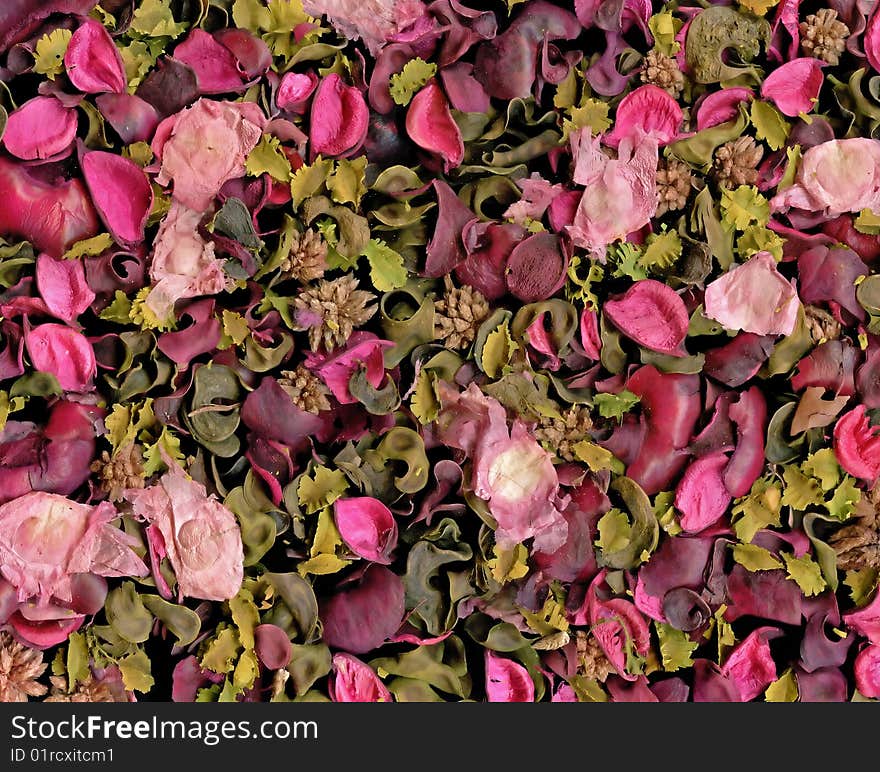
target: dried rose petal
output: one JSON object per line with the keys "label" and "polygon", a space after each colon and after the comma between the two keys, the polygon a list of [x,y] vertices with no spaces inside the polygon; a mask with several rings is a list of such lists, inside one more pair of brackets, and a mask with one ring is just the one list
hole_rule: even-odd
{"label": "dried rose petal", "polygon": [[226,47],[217,42],[212,35],[200,29],[192,29],[185,40],[176,47],[174,52],[175,58],[192,68],[196,76],[198,87],[201,94],[216,94],[242,91],[245,87],[235,57]]}
{"label": "dried rose petal", "polygon": [[99,215],[116,241],[122,245],[131,246],[142,241],[147,220],[153,204],[153,190],[147,177],[139,166],[130,160],[109,152],[93,151],[84,154],[80,162],[86,182]]}
{"label": "dried rose petal", "polygon": [[791,335],[796,324],[799,302],[797,293],[791,282],[778,272],[774,258],[767,252],[759,252],[743,264],[733,268],[714,281],[707,285],[704,300],[706,316],[717,321],[730,330],[742,330],[760,335]]}
{"label": "dried rose petal", "polygon": [[460,130],[452,117],[447,99],[437,81],[432,79],[413,98],[406,115],[406,130],[411,140],[420,147],[430,153],[439,155],[443,162],[443,168],[446,173],[461,164],[464,156],[464,146]]}
{"label": "dried rose petal", "polygon": [[397,524],[390,510],[379,500],[371,497],[339,498],[334,504],[334,518],[341,537],[354,553],[367,560],[386,565],[391,563],[390,555],[397,544]]}
{"label": "dried rose petal", "polygon": [[271,670],[276,670],[286,667],[291,657],[292,649],[288,634],[281,628],[273,624],[260,624],[254,628],[255,650],[260,661],[263,665]]}
{"label": "dried rose petal", "polygon": [[625,136],[629,138],[637,144],[643,136],[651,136],[661,148],[675,139],[682,121],[682,111],[677,102],[668,92],[654,85],[646,84],[636,89],[623,98],[617,108],[613,130],[604,136],[603,141],[610,146],[617,148]]}
{"label": "dried rose petal", "polygon": [[626,335],[640,345],[655,351],[676,355],[685,354],[682,344],[687,334],[689,319],[685,305],[680,296],[667,285],[652,279],[644,279],[633,284],[621,298],[607,301],[603,306],[603,310],[608,319]]}
{"label": "dried rose petal", "polygon": [[105,93],[98,96],[95,101],[99,110],[103,116],[124,142],[129,143],[150,141],[160,121],[160,115],[153,106],[139,97],[132,94]]}
{"label": "dried rose petal", "polygon": [[839,418],[834,426],[834,452],[840,465],[847,473],[873,484],[880,474],[880,428],[871,426],[864,405],[860,404]]}
{"label": "dried rose petal", "polygon": [[57,98],[46,96],[38,96],[26,102],[10,114],[2,138],[3,144],[12,155],[25,160],[45,159],[53,157],[70,150],[77,131],[77,115],[75,110],[63,106]]}
{"label": "dried rose petal", "polygon": [[309,133],[312,157],[319,155],[334,157],[346,156],[355,152],[362,144],[366,137],[369,118],[369,111],[361,93],[356,87],[346,85],[337,74],[331,73],[320,82],[312,100],[310,132]]}
{"label": "dried rose petal", "polygon": [[62,320],[69,322],[73,320],[88,308],[95,299],[95,295],[86,282],[85,273],[82,262],[77,261],[57,260],[44,254],[38,257],[36,265],[36,280],[41,295],[51,313]]}
{"label": "dried rose petal", "polygon": [[56,377],[61,387],[66,391],[82,391],[88,389],[96,372],[96,362],[93,348],[85,336],[70,327],[61,324],[50,323],[40,325],[26,333],[25,338],[28,354],[35,369],[41,371],[50,373]]}
{"label": "dried rose petal", "polygon": [[485,653],[486,687],[487,698],[489,702],[534,702],[535,692],[534,683],[525,667],[515,661],[499,656],[487,649]]}
{"label": "dried rose petal", "polygon": [[123,93],[126,89],[127,81],[121,55],[103,24],[93,19],[86,19],[73,33],[65,53],[64,62],[68,77],[75,88],[89,94],[106,92]]}
{"label": "dried rose petal", "polygon": [[343,653],[338,653],[333,656],[332,665],[333,670],[330,680],[329,694],[335,702],[393,702],[392,696],[373,669],[357,658],[349,654]]}
{"label": "dried rose petal", "polygon": [[754,97],[754,93],[751,89],[743,87],[730,87],[707,95],[698,102],[697,117],[697,130],[701,131],[726,122],[735,118],[738,114],[738,106],[743,102],[749,101]]}
{"label": "dried rose petal", "polygon": [[685,531],[693,533],[704,530],[719,520],[724,514],[732,499],[722,480],[721,473],[728,463],[727,455],[721,451],[703,457],[689,464],[676,490],[675,507],[681,513],[680,524]]}
{"label": "dried rose petal", "polygon": [[772,70],[765,79],[761,88],[762,97],[775,103],[782,113],[794,118],[801,113],[809,113],[816,104],[823,83],[822,62],[810,56],[789,61]]}
{"label": "dried rose petal", "polygon": [[564,253],[559,237],[548,233],[538,233],[526,238],[513,248],[508,258],[504,274],[507,287],[511,294],[527,304],[547,299],[558,291],[565,282],[570,257]]}

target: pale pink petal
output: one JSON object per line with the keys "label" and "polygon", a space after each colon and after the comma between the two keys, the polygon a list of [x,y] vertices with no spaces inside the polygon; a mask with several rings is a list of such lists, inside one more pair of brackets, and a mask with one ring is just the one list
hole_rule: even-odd
{"label": "pale pink petal", "polygon": [[426,8],[420,0],[303,0],[302,6],[306,13],[315,17],[326,16],[338,31],[346,38],[354,40],[362,39],[373,56],[392,37],[416,22],[426,15]]}
{"label": "pale pink petal", "polygon": [[719,278],[707,285],[704,300],[706,316],[717,321],[730,330],[742,330],[760,335],[790,335],[794,329],[800,304],[797,293],[792,283],[777,270],[775,260],[768,252],[759,252],[745,263],[733,268]]}

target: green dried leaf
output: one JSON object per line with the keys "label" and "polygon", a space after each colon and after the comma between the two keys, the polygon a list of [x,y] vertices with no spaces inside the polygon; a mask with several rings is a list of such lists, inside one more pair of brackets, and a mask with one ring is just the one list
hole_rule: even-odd
{"label": "green dried leaf", "polygon": [[305,474],[301,477],[297,488],[298,502],[307,514],[312,514],[329,506],[344,494],[348,487],[348,482],[344,474],[337,469],[330,469],[322,465],[317,465],[314,470],[312,476]]}
{"label": "green dried leaf", "polygon": [[627,514],[616,508],[612,508],[602,516],[597,525],[599,536],[595,544],[604,552],[616,552],[625,548],[630,542],[632,529]]}
{"label": "green dried leaf", "polygon": [[769,45],[771,34],[770,24],[765,19],[739,13],[732,8],[724,6],[710,6],[696,15],[689,28],[686,43],[686,62],[693,72],[693,78],[697,83],[708,84],[731,80],[743,75],[756,74],[757,67],[737,67],[726,63],[728,49],[734,49],[739,60],[749,62],[760,53],[762,43]]}
{"label": "green dried leaf", "polygon": [[373,286],[381,292],[388,292],[404,286],[408,278],[408,273],[404,265],[403,257],[384,242],[376,239],[371,239],[363,253],[369,262],[370,266],[370,278]]}
{"label": "green dried leaf", "polygon": [[783,475],[785,482],[785,487],[782,498],[782,504],[791,507],[797,511],[804,511],[809,507],[823,503],[824,497],[818,479],[806,476],[797,466],[789,466],[784,469]]}
{"label": "green dried leaf", "polygon": [[344,544],[329,508],[325,508],[319,512],[317,526],[310,551],[310,559],[297,564],[297,571],[303,576],[308,574],[319,575],[326,575],[335,573],[350,564],[350,560],[341,559],[337,555],[337,550],[344,550]]}
{"label": "green dried leaf", "polygon": [[773,105],[755,98],[751,104],[751,110],[750,114],[751,120],[756,130],[756,135],[758,139],[765,141],[772,150],[778,150],[783,147],[788,136],[791,127],[785,120],[780,112]]}
{"label": "green dried leaf", "polygon": [[202,667],[219,674],[229,673],[233,670],[239,654],[242,648],[236,629],[222,622],[218,627],[217,635],[209,642],[200,661]]}
{"label": "green dried leaf", "polygon": [[303,202],[324,188],[328,178],[333,170],[333,161],[329,159],[324,159],[319,155],[312,164],[302,166],[292,175],[290,185],[294,207],[298,208]]}
{"label": "green dried leaf", "polygon": [[258,177],[267,172],[277,182],[288,183],[291,179],[291,165],[289,160],[282,150],[280,140],[276,137],[264,133],[259,142],[247,157],[246,162],[246,170],[248,175]]}
{"label": "green dried leaf", "polygon": [[76,242],[63,254],[63,259],[77,259],[86,256],[98,255],[113,245],[113,238],[107,233],[102,233],[96,236]]}
{"label": "green dried leaf", "polygon": [[681,669],[689,669],[693,663],[692,654],[700,645],[699,640],[693,642],[687,634],[668,624],[655,621],[654,625],[659,639],[663,670],[667,672],[675,672]]}
{"label": "green dried leaf", "polygon": [[583,440],[572,446],[572,450],[578,459],[587,465],[591,471],[596,472],[607,470],[611,470],[618,474],[622,474],[624,470],[624,464],[618,459],[608,450],[595,443],[589,441]]}
{"label": "green dried leaf", "polygon": [[66,660],[66,667],[68,692],[72,692],[78,683],[86,682],[91,675],[89,650],[85,635],[78,632],[70,635],[68,642]]}
{"label": "green dried leaf", "polygon": [[764,694],[765,702],[796,702],[799,696],[796,679],[791,668],[789,668],[775,681],[768,686]]}
{"label": "green dried leaf", "polygon": [[328,176],[326,184],[333,200],[339,204],[352,203],[356,208],[360,206],[361,198],[368,191],[365,182],[365,174],[367,163],[367,156],[361,156],[352,160],[343,159],[337,160],[334,172]]}
{"label": "green dried leaf", "polygon": [[160,448],[163,448],[170,458],[182,466],[185,460],[185,456],[180,447],[180,440],[176,435],[172,434],[166,425],[156,442],[146,446],[144,450],[144,474],[148,477],[168,467],[162,458]]}
{"label": "green dried leaf", "polygon": [[738,544],[733,546],[733,556],[735,561],[751,572],[778,569],[783,568],[783,564],[768,550],[757,545],[749,544]]}
{"label": "green dried leaf", "polygon": [[142,602],[133,582],[127,581],[108,593],[105,603],[105,612],[108,622],[115,633],[125,640],[132,643],[141,643],[146,641],[149,637],[153,622],[153,617]]}
{"label": "green dried leaf", "polygon": [[878,576],[880,576],[878,569],[870,567],[866,567],[858,570],[847,570],[843,582],[850,590],[850,597],[856,607],[861,607],[867,604],[872,597],[878,584]]}
{"label": "green dried leaf", "polygon": [[73,32],[63,28],[58,28],[49,33],[43,35],[37,42],[34,53],[34,61],[33,71],[38,74],[45,75],[54,82],[55,76],[64,72],[64,57]]}
{"label": "green dried leaf", "polygon": [[721,192],[721,203],[722,221],[729,230],[735,229],[744,230],[754,224],[764,227],[769,221],[770,213],[768,200],[753,186],[742,185],[733,190],[724,187]]}
{"label": "green dried leaf", "polygon": [[639,404],[640,398],[629,390],[625,389],[616,394],[612,393],[600,393],[595,395],[592,400],[594,407],[598,408],[600,416],[607,418],[613,418],[621,422],[624,415],[630,411],[635,405]]}
{"label": "green dried leaf", "polygon": [[114,322],[118,324],[128,325],[132,322],[130,317],[132,306],[131,302],[121,289],[114,292],[114,300],[98,315],[101,319]]}
{"label": "green dried leaf", "polygon": [[782,503],[782,493],[780,485],[760,477],[753,485],[750,492],[747,496],[737,499],[732,511],[732,523],[738,539],[745,543],[750,543],[758,531],[769,526],[781,526],[780,518]]}
{"label": "green dried leaf", "polygon": [[415,94],[433,78],[437,71],[437,65],[417,57],[408,61],[400,72],[390,76],[389,92],[394,102],[402,107],[409,104]]}
{"label": "green dried leaf", "polygon": [[136,5],[129,29],[133,32],[145,37],[165,37],[176,38],[186,30],[187,25],[175,21],[171,8],[171,0],[143,0]]}
{"label": "green dried leaf", "polygon": [[508,325],[504,323],[489,333],[485,340],[478,363],[483,371],[491,378],[498,378],[502,373],[503,369],[509,362],[513,354],[520,346],[512,339]]}
{"label": "green dried leaf", "polygon": [[610,486],[611,490],[619,495],[632,520],[629,543],[620,549],[612,550],[601,549],[600,564],[615,569],[625,569],[634,568],[644,562],[656,548],[659,537],[659,524],[650,501],[642,489],[636,482],[625,476],[619,476],[613,480]]}
{"label": "green dried leaf", "polygon": [[252,594],[247,588],[241,588],[235,597],[228,601],[232,619],[238,629],[238,638],[243,647],[247,650],[252,650],[255,644],[254,637],[254,630],[260,623],[260,616]]}
{"label": "green dried leaf", "polygon": [[814,561],[809,554],[797,559],[793,554],[781,553],[787,569],[787,577],[797,583],[805,596],[812,596],[821,593],[826,587],[826,582],[822,575],[821,567]]}
{"label": "green dried leaf", "polygon": [[410,402],[410,409],[422,425],[426,425],[434,421],[439,414],[440,406],[438,387],[438,380],[435,374],[422,368],[416,380],[416,387]]}
{"label": "green dried leaf", "polygon": [[119,660],[118,664],[124,685],[127,690],[148,693],[155,683],[151,670],[151,664],[149,658],[143,650],[139,649],[136,652]]}
{"label": "green dried leaf", "polygon": [[843,480],[838,484],[831,499],[825,505],[830,515],[834,518],[841,521],[848,519],[853,513],[862,496],[862,492],[857,486],[856,480],[848,475],[845,475]]}
{"label": "green dried leaf", "polygon": [[183,605],[169,602],[158,596],[152,595],[142,595],[141,599],[145,607],[171,631],[177,639],[177,644],[181,646],[189,646],[197,637],[201,628],[201,619],[197,613]]}

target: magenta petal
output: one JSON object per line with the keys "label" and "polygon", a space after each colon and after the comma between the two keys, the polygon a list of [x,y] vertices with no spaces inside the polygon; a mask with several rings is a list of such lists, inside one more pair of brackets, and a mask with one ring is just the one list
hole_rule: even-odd
{"label": "magenta petal", "polygon": [[864,51],[868,61],[875,72],[880,72],[880,15],[875,12],[871,14],[864,34],[863,43]]}
{"label": "magenta petal", "polygon": [[874,483],[880,474],[880,428],[871,426],[864,405],[860,404],[838,419],[834,428],[834,452],[841,467],[852,476]]}
{"label": "magenta petal", "polygon": [[880,645],[880,593],[876,593],[873,598],[866,606],[846,613],[844,619],[847,628],[868,639],[871,643]]}
{"label": "magenta petal", "polygon": [[440,86],[433,78],[412,100],[406,118],[406,130],[411,140],[421,148],[442,158],[444,171],[448,172],[461,164],[464,156],[464,146],[460,130],[452,117],[447,99]]}
{"label": "magenta petal", "polygon": [[770,627],[761,627],[751,633],[731,652],[720,672],[735,683],[739,691],[742,701],[747,702],[753,700],[767,688],[777,677],[777,669],[771,655],[768,638],[781,634],[778,629]]}
{"label": "magenta petal", "polygon": [[64,642],[68,640],[69,636],[79,628],[85,620],[85,616],[73,614],[67,618],[63,619],[40,621],[32,621],[25,618],[20,613],[16,613],[10,618],[9,622],[18,637],[33,647],[40,649],[46,649]]}
{"label": "magenta petal", "polygon": [[463,112],[472,112],[487,113],[490,108],[490,99],[484,88],[473,75],[473,66],[465,62],[458,62],[440,70],[440,77],[451,104],[456,109]]}
{"label": "magenta petal", "polygon": [[178,331],[162,333],[156,347],[177,364],[187,366],[198,355],[212,351],[219,343],[222,332],[220,323],[213,313],[215,302],[211,299],[203,299],[190,304],[180,316],[188,316],[192,321],[192,325]]}
{"label": "magenta petal", "polygon": [[312,156],[321,155],[334,157],[348,154],[356,150],[363,142],[366,136],[369,118],[369,111],[361,93],[355,86],[347,86],[336,73],[331,73],[320,82],[312,101],[310,135]]}
{"label": "magenta petal", "polygon": [[6,148],[12,155],[25,160],[33,160],[51,158],[70,148],[76,135],[77,127],[77,114],[75,109],[64,107],[57,98],[46,96],[38,96],[26,102],[9,115],[2,141]]}
{"label": "magenta petal", "polygon": [[288,110],[305,103],[315,90],[318,84],[317,76],[312,73],[307,74],[288,72],[283,77],[276,92],[276,104],[280,110]]}
{"label": "magenta petal", "polygon": [[115,240],[126,247],[143,241],[146,222],[153,204],[153,192],[149,180],[141,168],[131,160],[110,152],[94,151],[82,155],[81,165],[87,185],[99,214]]}
{"label": "magenta petal", "polygon": [[254,630],[255,650],[260,661],[265,667],[271,670],[276,670],[286,667],[291,658],[292,648],[287,633],[279,627],[273,624],[260,624]]}
{"label": "magenta petal", "polygon": [[353,404],[358,400],[350,394],[349,385],[350,377],[361,366],[365,367],[367,381],[375,388],[380,387],[385,377],[383,349],[390,348],[394,345],[391,341],[382,340],[370,333],[357,332],[350,337],[345,348],[334,350],[330,355],[322,355],[309,352],[306,356],[306,366],[318,374],[341,404]]}
{"label": "magenta petal", "polygon": [[392,702],[392,695],[379,678],[375,671],[366,664],[354,656],[343,653],[338,653],[333,656],[332,665],[333,670],[329,685],[329,693],[334,702]]}
{"label": "magenta petal", "polygon": [[739,104],[754,98],[754,93],[751,89],[743,87],[731,87],[709,94],[699,102],[697,110],[697,130],[701,131],[731,120],[737,116]]}
{"label": "magenta petal", "polygon": [[84,186],[80,180],[61,181],[51,184],[32,175],[28,167],[0,157],[0,200],[4,201],[0,209],[0,235],[9,235],[21,237],[31,242],[37,250],[48,253],[54,257],[60,257],[69,246],[78,241],[95,235],[98,231],[98,220]]}
{"label": "magenta petal", "polygon": [[580,340],[585,353],[588,357],[595,361],[600,360],[601,340],[598,327],[598,315],[593,309],[585,308],[581,315],[580,326]]}
{"label": "magenta petal", "polygon": [[684,530],[693,533],[701,531],[718,521],[724,514],[732,499],[723,482],[721,474],[728,461],[726,453],[716,452],[696,460],[687,467],[676,491],[675,506],[682,514],[680,523]]}
{"label": "magenta petal", "polygon": [[272,54],[267,44],[260,38],[246,29],[227,28],[217,30],[213,35],[215,39],[232,53],[237,63],[239,70],[246,79],[256,78],[265,73],[272,64]]}
{"label": "magenta petal", "polygon": [[55,375],[63,389],[67,391],[82,391],[88,388],[96,371],[96,361],[92,346],[82,334],[71,328],[61,324],[50,323],[39,326],[27,332],[25,338],[29,356],[35,369]]}
{"label": "magenta petal", "polygon": [[859,692],[866,697],[873,698],[880,698],[880,645],[870,644],[860,651],[854,663],[856,686]]}
{"label": "magenta petal", "polygon": [[729,410],[730,419],[737,425],[737,438],[736,447],[723,474],[724,485],[733,497],[745,496],[760,475],[764,464],[765,443],[764,439],[767,417],[767,406],[763,394],[757,386],[753,386],[740,394],[737,400],[731,403]]}
{"label": "magenta petal", "polygon": [[624,137],[631,137],[634,142],[639,142],[642,134],[654,137],[661,148],[676,138],[683,117],[682,112],[676,100],[661,88],[647,83],[633,91],[625,97],[618,106],[613,130],[604,137],[604,143],[616,148]]}
{"label": "magenta petal", "polygon": [[364,653],[376,648],[397,632],[404,617],[404,586],[401,578],[383,566],[371,565],[357,584],[346,585],[334,594],[322,599],[320,603],[320,617],[324,623],[323,638],[328,646],[357,654]]}
{"label": "magenta petal", "polygon": [[512,660],[502,657],[487,649],[485,653],[486,687],[487,698],[489,702],[534,702],[535,693],[533,680],[524,666]]}
{"label": "magenta petal", "polygon": [[244,87],[237,62],[230,50],[216,41],[212,35],[200,29],[195,28],[191,30],[187,38],[175,48],[174,54],[175,58],[187,65],[195,72],[200,94],[216,94],[241,91]]}
{"label": "magenta petal", "polygon": [[670,287],[656,280],[647,279],[634,283],[621,299],[606,301],[603,309],[609,320],[627,336],[639,344],[655,351],[676,355],[683,355],[682,344],[686,336],[689,322],[687,310],[681,297]]}
{"label": "magenta petal", "polygon": [[71,321],[88,308],[95,299],[95,294],[86,282],[85,271],[82,263],[74,260],[58,260],[42,253],[38,258],[36,265],[36,277],[38,289],[50,312],[57,317],[65,321]]}
{"label": "magenta petal", "polygon": [[802,113],[809,113],[815,105],[823,83],[822,64],[817,58],[805,57],[787,62],[769,72],[760,89],[762,97],[775,103],[781,112],[790,117],[795,117]]}
{"label": "magenta petal", "polygon": [[125,93],[127,82],[121,56],[108,32],[101,23],[93,19],[86,19],[73,34],[69,42],[64,58],[64,62],[70,82],[82,92],[91,93],[112,92]]}
{"label": "magenta petal", "polygon": [[154,107],[147,102],[137,96],[128,94],[106,93],[98,96],[95,101],[100,112],[125,143],[144,142],[150,142],[160,121],[160,116]]}
{"label": "magenta petal", "polygon": [[388,565],[391,561],[390,555],[396,546],[398,533],[396,522],[390,510],[380,500],[370,497],[356,497],[337,500],[334,505],[334,512],[336,525],[342,538],[355,554],[373,562]]}

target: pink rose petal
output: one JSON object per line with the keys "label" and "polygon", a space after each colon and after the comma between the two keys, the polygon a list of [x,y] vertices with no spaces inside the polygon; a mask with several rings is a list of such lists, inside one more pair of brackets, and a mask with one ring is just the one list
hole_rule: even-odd
{"label": "pink rose petal", "polygon": [[718,521],[725,513],[732,499],[724,484],[721,474],[728,462],[727,453],[719,451],[698,459],[690,463],[676,489],[675,508],[682,513],[680,521],[682,527],[686,532],[694,533],[704,530]]}
{"label": "pink rose petal", "polygon": [[779,633],[774,627],[762,627],[752,632],[730,653],[721,670],[721,674],[735,683],[743,702],[751,701],[764,691],[777,677],[777,670],[766,638]]}
{"label": "pink rose petal", "polygon": [[141,168],[131,160],[110,152],[94,151],[83,154],[80,162],[86,182],[99,215],[116,241],[121,245],[129,247],[144,240],[145,226],[153,204],[153,191],[149,180]]}
{"label": "pink rose petal", "polygon": [[641,345],[655,351],[676,355],[684,354],[682,344],[686,336],[689,322],[688,314],[682,298],[667,285],[652,279],[645,279],[633,284],[621,298],[607,301],[602,308],[608,319],[626,335]]}
{"label": "pink rose petal", "polygon": [[84,391],[90,387],[92,379],[96,373],[96,362],[93,348],[85,337],[74,329],[62,324],[49,323],[38,326],[27,332],[25,337],[28,353],[35,370],[53,374],[64,391]]}
{"label": "pink rose petal", "polygon": [[87,309],[95,299],[95,294],[87,284],[83,264],[75,260],[57,260],[45,254],[38,256],[35,273],[38,289],[49,311],[58,318],[68,322],[73,320]]}
{"label": "pink rose petal", "polygon": [[127,81],[121,55],[103,24],[93,19],[86,19],[73,33],[65,53],[64,62],[68,77],[75,88],[86,93],[97,93],[106,92],[125,93]]}
{"label": "pink rose petal", "polygon": [[817,58],[805,57],[789,61],[771,70],[763,82],[761,89],[762,97],[775,103],[781,112],[790,117],[795,117],[802,113],[810,113],[815,106],[823,83],[822,64]]}
{"label": "pink rose petal", "polygon": [[390,553],[396,548],[398,531],[396,522],[390,510],[378,499],[366,496],[340,499],[334,503],[334,514],[336,526],[342,538],[355,554],[367,560],[386,565],[391,563]]}
{"label": "pink rose petal", "polygon": [[433,78],[414,97],[409,107],[406,118],[406,126],[407,134],[414,143],[428,152],[439,155],[443,162],[443,168],[446,173],[461,164],[464,156],[464,146],[460,129],[453,119],[450,111],[449,104],[443,91]]}
{"label": "pink rose petal", "polygon": [[710,94],[700,101],[697,110],[697,130],[701,131],[731,120],[737,116],[739,104],[750,100],[754,97],[754,93],[751,89],[743,87],[730,87]]}
{"label": "pink rose petal", "polygon": [[7,150],[13,155],[24,160],[31,160],[51,158],[71,148],[77,129],[77,114],[75,109],[64,107],[58,99],[48,96],[37,96],[23,104],[9,115],[2,141]]}
{"label": "pink rose petal", "polygon": [[337,74],[331,73],[320,82],[312,100],[310,134],[312,158],[318,155],[340,157],[351,154],[361,146],[367,134],[369,115],[369,111],[361,93],[356,87],[346,85]]}
{"label": "pink rose petal", "polygon": [[305,105],[306,101],[314,92],[319,82],[317,76],[313,73],[300,73],[288,72],[282,78],[275,95],[276,103],[279,109],[299,111],[296,109]]}
{"label": "pink rose petal", "polygon": [[160,121],[160,116],[153,106],[137,96],[128,94],[106,93],[96,97],[95,102],[102,115],[125,143],[144,142],[150,141]]}
{"label": "pink rose petal", "polygon": [[175,48],[174,57],[190,67],[195,73],[200,94],[216,94],[242,91],[245,87],[235,58],[228,48],[222,45],[210,34],[195,27],[189,33],[186,39]]}
{"label": "pink rose petal", "polygon": [[379,678],[375,671],[359,659],[349,654],[343,653],[338,653],[333,656],[329,691],[331,698],[336,702],[393,702],[392,695]]}
{"label": "pink rose petal", "polygon": [[857,656],[854,665],[856,687],[863,696],[874,699],[880,697],[880,645],[870,644],[861,650]]}
{"label": "pink rose petal", "polygon": [[513,660],[502,657],[487,649],[485,653],[486,688],[488,702],[534,702],[535,694],[534,682],[525,667]]}
{"label": "pink rose petal", "polygon": [[774,258],[767,252],[759,252],[743,264],[731,269],[706,287],[704,303],[706,316],[717,321],[730,330],[742,330],[760,335],[790,335],[794,329],[800,304],[797,293],[791,282],[778,272]]}
{"label": "pink rose petal", "polygon": [[662,147],[675,139],[683,118],[682,111],[677,102],[669,93],[655,85],[646,84],[629,93],[618,105],[613,130],[604,136],[604,141],[607,145],[617,148],[624,137],[628,137],[635,143],[639,142],[643,136],[649,136],[656,140],[658,146]]}
{"label": "pink rose petal", "polygon": [[839,418],[836,423],[833,431],[834,443],[834,452],[841,467],[849,474],[873,484],[880,474],[880,427],[871,426],[864,405],[860,404]]}

